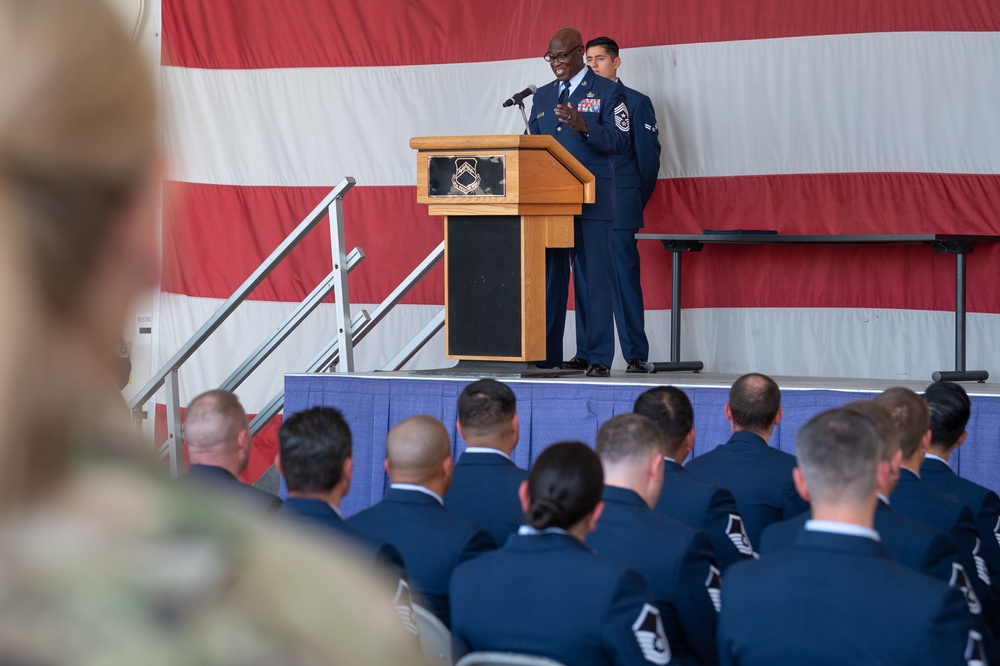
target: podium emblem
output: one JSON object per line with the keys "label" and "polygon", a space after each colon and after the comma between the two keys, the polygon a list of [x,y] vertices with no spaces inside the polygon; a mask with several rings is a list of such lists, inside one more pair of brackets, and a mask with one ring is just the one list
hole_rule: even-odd
{"label": "podium emblem", "polygon": [[451,156],[441,156],[435,155],[428,158],[428,195],[432,197],[443,196],[479,197],[488,196],[505,196],[505,158],[501,155]]}
{"label": "podium emblem", "polygon": [[452,184],[454,188],[463,194],[469,194],[477,189],[481,182],[481,178],[476,170],[477,160],[474,158],[461,158],[456,160],[456,171],[452,178]]}

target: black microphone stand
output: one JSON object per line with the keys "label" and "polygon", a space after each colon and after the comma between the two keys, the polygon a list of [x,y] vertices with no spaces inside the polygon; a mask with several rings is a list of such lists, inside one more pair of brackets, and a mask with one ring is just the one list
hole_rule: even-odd
{"label": "black microphone stand", "polygon": [[525,125],[526,131],[525,133],[531,135],[530,127],[528,119],[523,102],[524,101],[519,101],[517,104],[523,119]]}

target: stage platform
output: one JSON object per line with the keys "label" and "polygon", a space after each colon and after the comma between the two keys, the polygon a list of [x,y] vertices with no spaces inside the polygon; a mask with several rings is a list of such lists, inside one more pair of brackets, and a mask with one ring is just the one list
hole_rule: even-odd
{"label": "stage platform", "polygon": [[[737,376],[705,373],[661,373],[637,376],[615,371],[610,378],[597,380],[579,376],[556,379],[503,379],[517,394],[522,437],[513,457],[517,465],[527,468],[546,446],[562,440],[580,440],[592,446],[599,426],[614,415],[631,411],[635,398],[650,386],[671,384],[685,390],[694,406],[696,437],[694,456],[706,452],[728,440],[730,429],[723,412],[729,387]],[[428,414],[440,419],[450,429],[456,458],[465,448],[455,429],[457,397],[471,378],[375,372],[371,373],[287,375],[285,381],[285,416],[318,405],[340,408],[352,429],[355,461],[352,488],[341,507],[347,517],[381,500],[387,483],[383,468],[386,432],[399,421],[415,414]],[[793,454],[796,432],[813,414],[856,399],[868,399],[889,386],[902,385],[921,393],[929,382],[901,382],[823,378],[775,377],[782,389],[783,418],[770,444]],[[964,384],[974,403],[967,442],[953,457],[953,467],[963,476],[1000,491],[1000,468],[997,453],[997,437],[1000,432],[1000,384]]]}

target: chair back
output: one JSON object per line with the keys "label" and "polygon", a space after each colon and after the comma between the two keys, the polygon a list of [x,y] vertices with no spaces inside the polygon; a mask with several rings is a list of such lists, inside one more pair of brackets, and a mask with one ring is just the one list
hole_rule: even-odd
{"label": "chair back", "polygon": [[460,659],[456,666],[566,666],[561,662],[544,657],[519,653],[507,652],[472,652]]}
{"label": "chair back", "polygon": [[449,629],[430,611],[414,603],[412,606],[417,622],[419,633],[421,648],[428,666],[453,666],[451,643],[451,635]]}

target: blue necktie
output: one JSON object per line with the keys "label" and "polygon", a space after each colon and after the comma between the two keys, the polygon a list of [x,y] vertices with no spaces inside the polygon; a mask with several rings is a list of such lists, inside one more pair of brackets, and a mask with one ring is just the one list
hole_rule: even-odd
{"label": "blue necktie", "polygon": [[559,96],[558,104],[565,104],[569,96],[569,92],[570,82],[565,80],[562,84],[562,89]]}

